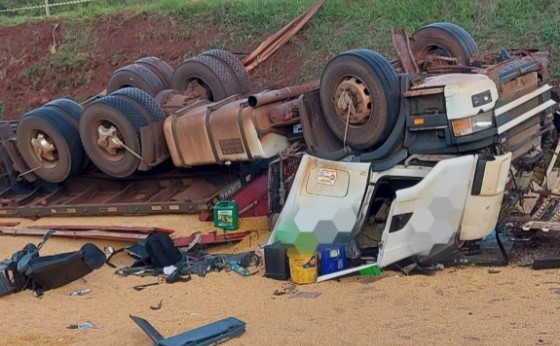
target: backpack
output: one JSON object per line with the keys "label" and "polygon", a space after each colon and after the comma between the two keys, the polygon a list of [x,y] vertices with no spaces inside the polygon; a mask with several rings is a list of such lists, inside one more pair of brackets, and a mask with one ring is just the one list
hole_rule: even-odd
{"label": "backpack", "polygon": [[131,268],[143,267],[150,267],[160,269],[180,262],[183,258],[180,251],[175,246],[173,241],[167,233],[156,232],[151,234],[145,239],[138,242],[130,246],[116,250],[112,250],[111,254],[107,260],[107,264],[115,269],[117,267],[109,261],[113,256],[123,251],[127,253],[136,260],[134,264],[132,264]]}
{"label": "backpack", "polygon": [[182,257],[181,253],[174,245],[173,241],[167,233],[156,232],[149,235],[146,239],[145,246],[151,261],[151,265],[156,268],[161,268],[176,264],[177,262],[181,261]]}

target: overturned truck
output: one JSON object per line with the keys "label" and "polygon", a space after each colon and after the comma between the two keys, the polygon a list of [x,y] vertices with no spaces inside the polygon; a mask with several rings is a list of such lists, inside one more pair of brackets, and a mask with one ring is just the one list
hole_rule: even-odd
{"label": "overturned truck", "polygon": [[[5,124],[2,133],[2,215],[78,215],[207,212],[220,198],[244,199],[243,210],[263,206],[262,194],[268,194],[268,203],[261,214],[268,214],[275,224],[270,240],[293,245],[302,252],[314,251],[319,244],[356,242],[361,250],[372,252],[383,267],[408,258],[429,265],[469,242],[486,237],[496,225],[511,172],[520,172],[542,162],[543,153],[555,143],[554,113],[556,104],[549,83],[547,52],[518,50],[482,55],[474,39],[463,29],[451,23],[434,23],[421,28],[410,37],[403,31],[392,32],[398,58],[392,62],[374,51],[362,49],[348,51],[333,58],[324,69],[320,82],[247,96],[251,81],[239,60],[225,51],[211,50],[188,60],[174,70],[156,59],[143,60],[117,70],[109,82],[106,92],[80,105],[69,99],[56,100],[27,114],[16,124]],[[260,176],[260,185],[251,187]]]}
{"label": "overturned truck", "polygon": [[530,170],[542,161],[544,150],[551,149],[556,135],[553,118],[556,104],[548,84],[548,60],[545,52],[509,51],[482,56],[471,36],[459,27],[446,23],[437,23],[422,28],[409,38],[400,31],[393,35],[400,59],[392,64],[377,53],[364,50],[349,51],[332,59],[323,72],[319,90],[303,96],[302,121],[306,141],[318,157],[304,156],[270,241],[294,244],[301,251],[314,251],[317,244],[356,242],[360,250],[375,257],[379,265],[385,266],[407,260],[427,267],[448,258],[467,243],[486,237],[496,226],[500,215],[504,191],[513,189],[510,173]]}

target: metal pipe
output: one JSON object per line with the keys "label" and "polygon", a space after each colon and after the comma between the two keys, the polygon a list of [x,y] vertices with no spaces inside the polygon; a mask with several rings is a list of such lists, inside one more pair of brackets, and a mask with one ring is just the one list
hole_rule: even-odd
{"label": "metal pipe", "polygon": [[271,91],[267,91],[252,95],[248,97],[248,105],[254,108],[267,104],[289,98],[295,97],[300,95],[308,91],[315,89],[319,87],[319,81],[316,81],[297,86],[293,86]]}

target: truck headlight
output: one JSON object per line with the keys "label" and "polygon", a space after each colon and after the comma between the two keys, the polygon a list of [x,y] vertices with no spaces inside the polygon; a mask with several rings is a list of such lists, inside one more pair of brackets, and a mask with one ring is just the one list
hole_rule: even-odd
{"label": "truck headlight", "polygon": [[493,123],[493,114],[491,111],[475,115],[477,116],[467,118],[452,120],[452,124],[453,132],[456,137],[462,136],[478,132],[492,127]]}

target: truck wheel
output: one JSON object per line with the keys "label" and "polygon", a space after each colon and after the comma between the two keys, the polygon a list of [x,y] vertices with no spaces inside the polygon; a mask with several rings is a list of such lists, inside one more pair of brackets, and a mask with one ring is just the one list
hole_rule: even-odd
{"label": "truck wheel", "polygon": [[77,131],[79,122],[79,121],[83,113],[83,107],[78,103],[72,100],[65,98],[59,98],[61,99],[56,99],[45,104],[42,108],[46,108],[51,109],[56,112],[61,116],[71,123]]}
{"label": "truck wheel", "polygon": [[421,64],[430,55],[453,58],[455,58],[457,64],[466,66],[470,65],[470,57],[480,53],[479,47],[471,35],[462,28],[454,24],[442,22],[430,24],[419,29],[412,35],[411,46],[412,51],[416,59]]}
{"label": "truck wheel", "polygon": [[135,61],[135,63],[146,67],[152,71],[156,75],[157,75],[160,80],[163,84],[166,89],[170,87],[171,81],[174,71],[172,67],[168,63],[161,59],[156,57],[145,57]]}
{"label": "truck wheel", "polygon": [[66,119],[50,108],[38,108],[24,115],[17,126],[16,135],[17,148],[28,167],[38,176],[47,182],[58,183],[79,172],[83,166],[84,154],[77,129]]}
{"label": "truck wheel", "polygon": [[156,100],[148,94],[141,89],[133,88],[125,88],[115,91],[110,95],[124,97],[134,102],[148,112],[149,116],[149,123],[156,122],[165,119],[165,115],[162,109]]}
{"label": "truck wheel", "polygon": [[241,61],[238,57],[231,53],[225,50],[219,49],[207,50],[200,55],[205,56],[209,56],[219,61],[230,70],[230,73],[235,76],[238,83],[238,87],[241,93],[248,93],[252,86],[251,80],[249,74],[247,70]]}
{"label": "truck wheel", "polygon": [[153,97],[161,91],[165,89],[163,83],[156,74],[154,74],[151,70],[144,66],[139,64],[131,64],[116,70],[111,77],[107,86],[107,93],[111,93],[119,89],[127,87],[134,87],[144,91]]}
{"label": "truck wheel", "polygon": [[377,52],[363,49],[348,51],[337,56],[328,63],[322,74],[320,84],[320,101],[326,123],[338,138],[353,148],[364,149],[381,144],[387,137],[397,118],[399,110],[399,89],[398,78],[389,61]]}
{"label": "truck wheel", "polygon": [[236,77],[232,75],[229,69],[217,60],[208,56],[197,56],[184,62],[176,69],[172,79],[171,88],[183,92],[192,93],[193,98],[207,99],[213,101],[218,101],[232,95],[242,93],[236,82]]}
{"label": "truck wheel", "polygon": [[89,105],[85,110],[79,125],[79,133],[85,150],[94,164],[102,171],[111,176],[121,178],[132,175],[136,170],[140,162],[139,158],[125,148],[141,156],[140,128],[148,125],[147,119],[138,112],[138,107],[129,100],[119,96],[106,96]]}

